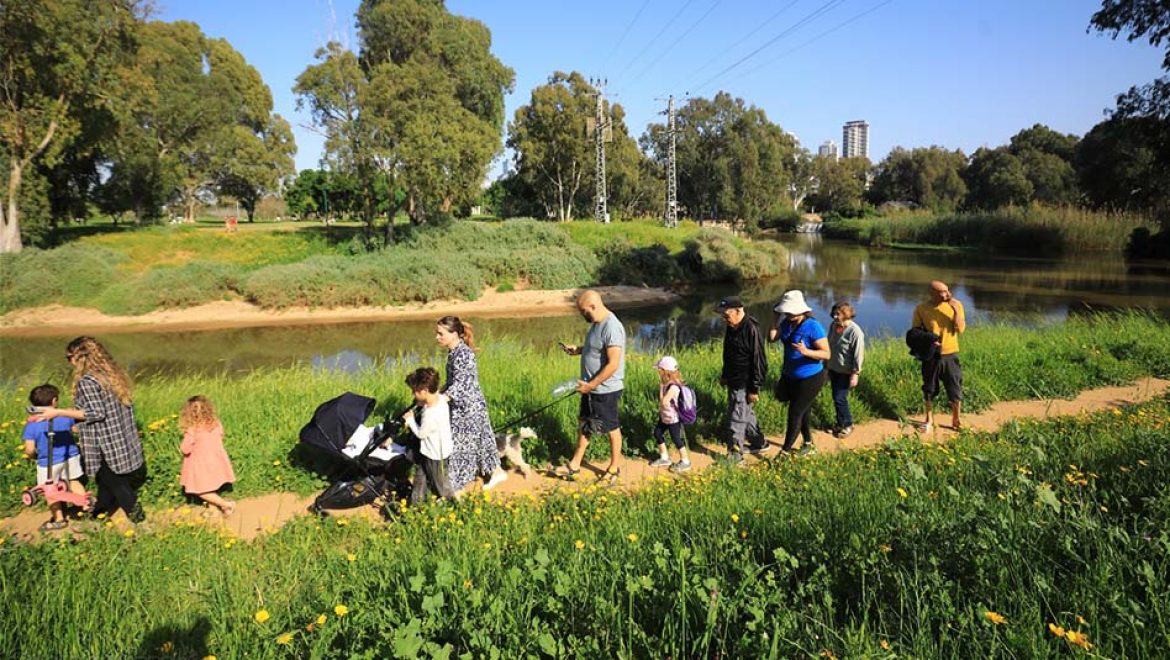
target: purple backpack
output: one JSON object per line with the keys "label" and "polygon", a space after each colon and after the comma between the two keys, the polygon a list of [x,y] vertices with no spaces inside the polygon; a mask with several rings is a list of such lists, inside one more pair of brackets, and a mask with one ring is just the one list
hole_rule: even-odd
{"label": "purple backpack", "polygon": [[694,390],[690,387],[684,384],[679,384],[680,391],[679,396],[676,400],[675,405],[681,422],[686,425],[693,424],[697,419],[697,400]]}

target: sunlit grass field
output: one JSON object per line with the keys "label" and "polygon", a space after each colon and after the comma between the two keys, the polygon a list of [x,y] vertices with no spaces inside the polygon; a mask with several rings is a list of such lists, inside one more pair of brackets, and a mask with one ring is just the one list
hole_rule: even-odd
{"label": "sunlit grass field", "polygon": [[945,446],[902,440],[866,450],[761,464],[746,470],[719,468],[677,481],[667,477],[630,495],[595,487],[543,499],[472,497],[462,503],[411,509],[389,524],[305,517],[251,543],[193,521],[157,529],[95,531],[82,541],[0,545],[0,647],[13,657],[570,657],[1048,657],[1083,656],[1149,658],[1170,655],[1170,455],[1166,423],[1170,407],[1161,400],[1090,416],[1014,425],[996,434],[967,434]]}
{"label": "sunlit grass field", "polygon": [[[422,364],[444,370],[445,356],[437,347],[433,355],[383,355],[377,367],[352,373],[313,369],[309,366],[259,370],[244,374],[158,376],[135,382],[136,415],[143,431],[150,476],[142,492],[148,506],[170,506],[185,501],[178,486],[180,434],[173,419],[187,398],[199,393],[210,397],[218,408],[226,430],[226,442],[237,471],[236,496],[246,497],[280,490],[308,494],[322,488],[335,463],[297,446],[297,435],[317,405],[348,390],[379,399],[378,418],[402,410],[409,400],[404,375]],[[1003,400],[1068,398],[1086,389],[1129,382],[1146,375],[1170,376],[1170,328],[1157,318],[1136,314],[1083,317],[1034,331],[995,325],[972,328],[962,339],[965,391],[964,410],[975,412]],[[577,377],[578,361],[556,350],[534,349],[506,337],[483,337],[477,360],[492,420],[498,428],[553,400],[551,392],[557,384]],[[900,340],[871,341],[860,385],[851,398],[855,420],[920,418],[921,402],[919,369]],[[18,442],[29,389],[47,380],[68,391],[67,365],[54,358],[0,390],[0,431],[9,439],[0,450],[0,513],[11,513],[19,507],[19,493],[32,477],[32,465],[20,457]],[[697,392],[701,419],[686,431],[693,442],[720,443],[727,392],[717,385],[721,369],[721,343],[713,342],[678,348],[672,353],[679,359],[683,375]],[[622,412],[627,455],[650,456],[653,450],[652,431],[657,412],[656,355],[631,352],[628,357]],[[526,443],[525,454],[534,464],[563,462],[575,446],[576,400],[568,400],[524,422],[535,429],[540,439]],[[785,408],[765,392],[756,408],[764,431],[771,434],[783,433]],[[813,423],[827,425],[834,421],[828,387],[813,407]],[[770,346],[771,374],[780,371],[780,352]],[[604,443],[593,443],[591,456],[605,454]]]}

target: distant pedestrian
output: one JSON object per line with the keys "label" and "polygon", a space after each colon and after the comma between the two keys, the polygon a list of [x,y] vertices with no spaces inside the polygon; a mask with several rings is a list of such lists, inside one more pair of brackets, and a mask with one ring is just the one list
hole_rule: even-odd
{"label": "distant pedestrian", "polygon": [[723,343],[723,360],[720,384],[727,388],[728,410],[727,414],[728,460],[734,464],[742,463],[746,440],[748,450],[755,454],[763,452],[767,445],[754,410],[754,406],[764,385],[768,366],[764,347],[757,320],[747,315],[740,298],[730,297],[721,300],[715,310],[723,319],[727,326]]}
{"label": "distant pedestrian", "polygon": [[945,389],[950,405],[952,417],[952,428],[957,431],[961,429],[962,371],[959,356],[959,337],[966,329],[965,311],[962,303],[954,298],[946,284],[937,280],[930,282],[930,300],[915,307],[911,326],[939,335],[938,352],[922,362],[921,369],[923,384],[925,418],[922,430],[930,433],[933,429],[933,400],[939,391],[940,380]]}
{"label": "distant pedestrian", "polygon": [[826,382],[825,363],[831,356],[826,330],[820,322],[814,318],[802,292],[798,290],[790,290],[784,294],[780,302],[774,309],[778,321],[769,331],[769,341],[780,341],[784,357],[778,392],[783,392],[788,405],[783,451],[792,452],[797,435],[802,437],[801,452],[815,451],[812,440],[810,412],[817,395]]}
{"label": "distant pedestrian", "polygon": [[849,302],[842,301],[835,304],[830,312],[833,322],[829,331],[829,344],[831,357],[828,363],[828,375],[833,397],[836,416],[836,423],[833,429],[834,436],[838,438],[847,437],[853,430],[853,420],[849,404],[849,392],[857,387],[865,353],[865,335],[861,328],[855,321],[855,310]]}
{"label": "distant pedestrian", "polygon": [[198,395],[189,398],[179,416],[179,427],[184,432],[180,448],[183,458],[180,476],[180,484],[188,495],[193,495],[214,506],[225,516],[229,516],[235,511],[236,503],[221,496],[220,491],[235,483],[235,474],[224,445],[224,430],[211,401],[205,396]]}
{"label": "distant pedestrian", "polygon": [[[669,467],[672,472],[681,473],[690,469],[691,465],[684,435],[683,422],[680,412],[684,384],[677,360],[671,356],[664,356],[655,365],[659,375],[658,402],[658,420],[653,433],[657,443],[659,457],[649,464],[653,467]],[[672,464],[664,436],[669,432],[673,443],[679,453],[679,461]]]}
{"label": "distant pedestrian", "polygon": [[603,477],[611,482],[619,479],[622,438],[619,410],[624,384],[626,331],[614,313],[606,307],[599,293],[588,289],[578,297],[576,305],[581,315],[590,325],[582,345],[561,345],[567,354],[580,356],[580,376],[578,391],[582,395],[580,404],[577,447],[568,465],[558,468],[556,475],[573,479],[579,472],[592,435],[606,434],[610,444],[610,460]]}

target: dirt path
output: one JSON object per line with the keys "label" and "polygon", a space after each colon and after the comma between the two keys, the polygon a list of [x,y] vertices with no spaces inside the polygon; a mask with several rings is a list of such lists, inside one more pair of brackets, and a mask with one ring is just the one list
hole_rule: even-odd
{"label": "dirt path", "polygon": [[[581,289],[496,291],[488,287],[475,301],[448,300],[398,306],[324,309],[294,308],[283,310],[268,310],[240,301],[218,301],[186,309],[162,310],[139,316],[111,316],[94,309],[69,307],[57,305],[15,311],[0,317],[0,335],[27,336],[93,332],[140,332],[154,330],[203,330],[238,327],[434,319],[447,315],[486,317],[498,316],[515,317],[564,315],[575,313],[575,300]],[[676,302],[680,296],[665,289],[628,286],[597,287],[608,306],[617,309]]]}
{"label": "dirt path", "polygon": [[[1131,385],[1088,390],[1071,400],[1013,401],[997,403],[985,412],[965,416],[964,423],[971,430],[996,431],[1009,421],[1024,418],[1044,418],[1099,411],[1149,400],[1170,391],[1170,380],[1147,378]],[[236,538],[250,540],[261,534],[275,530],[296,516],[305,515],[316,495],[302,496],[291,493],[274,493],[238,501],[237,511],[229,519],[210,514],[189,506],[148,511],[148,528],[189,522],[217,527]],[[886,420],[876,420],[858,425],[848,438],[839,440],[824,432],[814,432],[814,442],[820,453],[854,449],[876,445],[891,437],[920,434],[915,425]],[[562,481],[536,469],[527,479],[515,471],[494,491],[502,495],[516,495],[531,492],[543,493],[578,488],[593,483],[605,466],[586,465],[581,477],[575,482]],[[0,533],[34,541],[46,538],[36,530],[47,514],[41,507],[0,520]],[[650,468],[646,460],[627,458],[622,466],[619,487],[632,490],[650,478],[669,474],[667,470]],[[692,474],[708,468],[727,453],[723,447],[714,445],[695,446],[691,452]],[[331,513],[336,516],[360,516],[375,520],[379,514],[371,507]],[[945,441],[957,434],[948,428],[937,428],[923,439]],[[119,513],[111,525],[125,532],[131,526]],[[774,455],[782,439],[771,436],[769,443],[770,450],[765,456]],[[749,456],[746,463],[751,464],[761,459]],[[949,414],[936,419],[949,419]]]}

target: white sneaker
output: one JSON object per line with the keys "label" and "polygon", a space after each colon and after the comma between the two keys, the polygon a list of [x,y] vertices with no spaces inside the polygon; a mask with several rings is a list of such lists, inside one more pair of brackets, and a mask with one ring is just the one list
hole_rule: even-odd
{"label": "white sneaker", "polygon": [[483,488],[484,491],[490,490],[502,483],[508,478],[508,473],[501,469],[497,469],[492,475]]}
{"label": "white sneaker", "polygon": [[665,456],[661,456],[650,463],[650,466],[656,468],[663,467],[667,467],[671,466],[671,462],[669,458]]}

